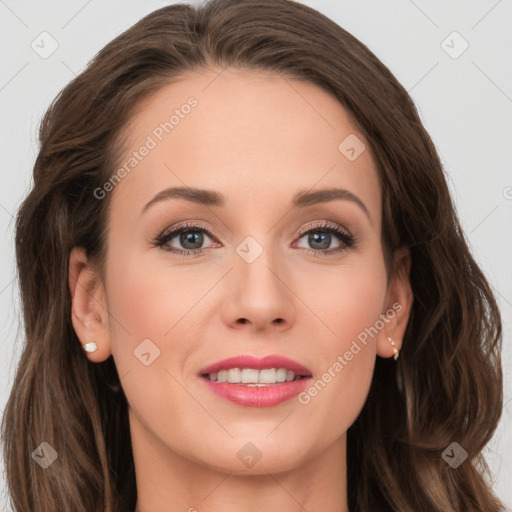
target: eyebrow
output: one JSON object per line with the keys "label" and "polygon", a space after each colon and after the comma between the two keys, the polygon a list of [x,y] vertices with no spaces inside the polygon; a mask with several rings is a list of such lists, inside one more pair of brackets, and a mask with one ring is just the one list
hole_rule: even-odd
{"label": "eyebrow", "polygon": [[[182,199],[205,206],[222,207],[226,206],[226,197],[216,191],[187,187],[174,187],[163,190],[153,197],[142,209],[141,215],[145,213],[151,206],[157,203],[171,199]],[[358,205],[363,211],[369,219],[371,224],[373,224],[371,216],[366,206],[360,198],[346,189],[332,188],[313,191],[301,191],[295,194],[290,205],[293,208],[303,208],[309,206],[336,200],[348,200]]]}

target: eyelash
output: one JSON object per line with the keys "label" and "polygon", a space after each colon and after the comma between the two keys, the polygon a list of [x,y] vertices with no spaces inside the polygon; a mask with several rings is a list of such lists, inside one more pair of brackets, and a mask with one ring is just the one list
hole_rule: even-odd
{"label": "eyelash", "polygon": [[[298,232],[297,238],[299,239],[310,232],[320,231],[330,233],[336,235],[343,245],[333,250],[303,249],[308,255],[323,257],[341,253],[357,245],[357,239],[342,227],[335,224],[321,222]],[[172,248],[168,249],[163,248],[171,239],[185,231],[200,231],[206,233],[210,239],[215,239],[205,227],[197,224],[186,223],[161,234],[156,237],[152,244],[153,247],[161,248],[180,257],[195,256],[200,256],[206,249],[185,250]]]}

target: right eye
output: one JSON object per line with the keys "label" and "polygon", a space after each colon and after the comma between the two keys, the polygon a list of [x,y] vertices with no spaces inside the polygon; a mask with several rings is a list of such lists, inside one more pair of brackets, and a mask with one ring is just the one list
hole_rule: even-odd
{"label": "right eye", "polygon": [[[164,232],[157,237],[153,243],[154,247],[159,247],[167,251],[181,256],[196,255],[202,254],[206,248],[201,247],[205,240],[205,233],[207,238],[214,238],[209,235],[209,231],[203,226],[192,224],[181,225]],[[177,238],[177,243],[181,244],[182,248],[173,247],[170,242]]]}

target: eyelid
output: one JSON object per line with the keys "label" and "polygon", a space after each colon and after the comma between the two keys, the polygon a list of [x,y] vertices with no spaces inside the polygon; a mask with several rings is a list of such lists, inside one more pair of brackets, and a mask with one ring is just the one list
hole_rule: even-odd
{"label": "eyelid", "polygon": [[332,228],[337,231],[340,230],[344,232],[348,236],[352,236],[350,232],[340,224],[325,220],[321,221],[315,221],[311,224],[309,224],[303,228],[300,229],[296,236],[298,239],[313,229],[326,228]]}
{"label": "eyelid", "polygon": [[[204,230],[210,234],[213,230],[208,224],[203,221],[183,221],[166,228],[158,235],[162,237],[178,231],[190,229]],[[213,237],[213,235],[210,236]]]}

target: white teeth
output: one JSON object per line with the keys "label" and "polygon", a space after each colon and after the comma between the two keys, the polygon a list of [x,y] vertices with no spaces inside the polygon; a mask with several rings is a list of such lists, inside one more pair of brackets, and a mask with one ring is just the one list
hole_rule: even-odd
{"label": "white teeth", "polygon": [[295,374],[293,371],[282,368],[274,368],[258,370],[256,369],[246,369],[234,368],[227,370],[221,370],[217,373],[213,373],[209,374],[209,379],[213,381],[224,382],[239,384],[253,385],[264,384],[273,384],[293,381],[295,378]]}
{"label": "white teeth", "polygon": [[283,368],[279,368],[276,372],[276,378],[277,382],[281,382],[281,383],[286,381],[286,378],[287,370]]}
{"label": "white teeth", "polygon": [[[259,371],[256,369],[242,369],[241,374],[241,380],[239,380],[235,383],[252,384],[256,384],[258,383],[258,379]],[[228,374],[234,371],[236,371],[236,369],[232,370],[228,370]]]}
{"label": "white teeth", "polygon": [[242,371],[238,368],[237,368],[227,371],[227,382],[232,383],[239,383],[242,377]]}
{"label": "white teeth", "polygon": [[277,370],[274,368],[270,369],[264,369],[259,371],[258,383],[275,383],[277,382],[277,378],[276,374]]}

